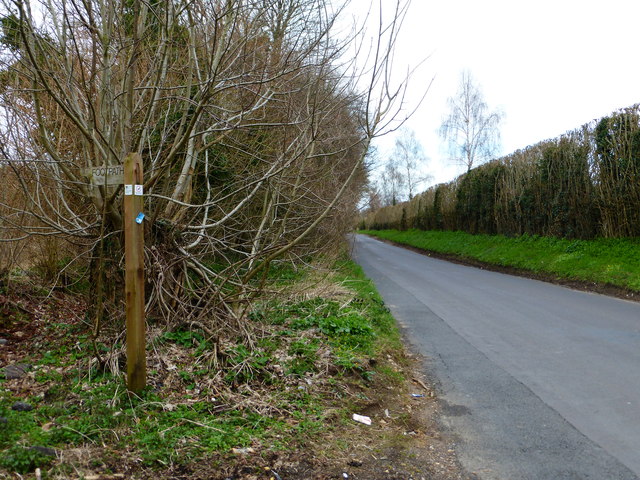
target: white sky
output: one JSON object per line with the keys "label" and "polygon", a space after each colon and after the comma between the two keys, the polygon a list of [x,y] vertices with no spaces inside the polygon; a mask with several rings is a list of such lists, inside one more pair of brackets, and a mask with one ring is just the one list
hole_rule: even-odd
{"label": "white sky", "polygon": [[[490,108],[501,108],[506,115],[502,128],[502,155],[555,136],[621,108],[640,102],[640,1],[633,0],[413,0],[396,53],[396,65],[401,72],[429,57],[410,83],[409,103],[417,101],[433,77],[433,84],[423,103],[408,125],[415,132],[431,161],[425,171],[432,174],[436,183],[450,180],[463,170],[448,163],[446,149],[436,132],[447,111],[446,99],[456,93],[460,71],[467,68],[480,85]],[[353,0],[357,12],[366,12],[371,0]],[[382,154],[393,146],[393,138],[386,138],[378,143]],[[391,8],[394,0],[383,0],[383,8]]]}

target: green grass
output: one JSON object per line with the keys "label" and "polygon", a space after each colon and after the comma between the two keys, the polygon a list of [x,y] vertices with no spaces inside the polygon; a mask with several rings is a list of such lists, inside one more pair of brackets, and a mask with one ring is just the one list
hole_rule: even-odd
{"label": "green grass", "polygon": [[[347,288],[347,293],[336,298],[273,298],[256,307],[247,320],[247,329],[256,332],[253,344],[231,336],[219,345],[200,330],[171,330],[160,333],[148,346],[149,386],[140,397],[127,393],[122,377],[98,371],[93,363],[91,343],[81,324],[48,323],[46,331],[54,341],[43,344],[23,359],[34,365],[28,390],[0,376],[0,415],[5,421],[0,421],[0,478],[6,472],[29,473],[39,466],[47,479],[77,468],[30,448],[35,446],[67,451],[71,449],[95,449],[94,463],[104,469],[113,464],[105,456],[118,459],[118,467],[127,462],[151,469],[193,465],[199,461],[228,462],[233,448],[254,447],[263,452],[298,448],[311,438],[332,428],[325,413],[332,410],[345,419],[354,399],[344,396],[345,385],[355,382],[363,392],[374,377],[397,381],[397,372],[372,359],[392,357],[400,360],[402,353],[400,337],[394,320],[370,281],[352,261],[341,261],[334,266],[333,282]],[[301,281],[308,272],[278,266],[272,273],[274,283],[280,286]],[[10,409],[16,401],[26,401],[34,407],[32,411],[20,412]],[[161,365],[167,360],[175,364],[171,369]],[[215,367],[210,361],[216,351]],[[260,399],[255,406],[251,398]]]}
{"label": "green grass", "polygon": [[462,232],[410,230],[406,231],[384,230],[382,231],[360,231],[362,233],[431,251],[455,255],[496,265],[519,268],[538,273],[555,275],[562,278],[613,285],[633,290],[640,291],[640,238],[577,240],[525,235],[516,238],[497,235],[473,235]]}
{"label": "green grass", "polygon": [[[196,460],[213,451],[224,452],[234,447],[246,447],[268,434],[284,430],[286,424],[277,418],[231,409],[216,415],[214,402],[196,401],[189,404],[170,405],[149,391],[140,398],[128,395],[119,379],[104,375],[70,385],[71,395],[65,395],[57,401],[35,397],[26,400],[35,407],[32,412],[14,412],[8,407],[18,399],[5,393],[0,398],[0,415],[7,419],[6,424],[0,426],[0,467],[20,473],[25,473],[52,463],[52,459],[29,449],[33,446],[44,446],[63,450],[74,447],[108,445],[112,451],[135,451],[146,466],[160,466],[172,463],[183,464]],[[51,425],[49,429],[42,429],[46,425]]]}
{"label": "green grass", "polygon": [[[279,337],[297,339],[306,332],[312,331],[320,335],[322,339],[330,348],[336,363],[343,371],[357,372],[366,376],[370,374],[365,364],[367,358],[376,356],[382,351],[401,351],[401,340],[395,321],[371,282],[357,264],[349,260],[336,263],[336,281],[356,294],[348,302],[318,298],[294,302],[270,302],[252,312],[251,319],[279,327]],[[288,365],[288,372],[302,374],[313,369],[319,346],[318,341],[294,340],[289,349],[289,354],[293,356]],[[245,360],[250,357],[255,358],[259,351],[245,352],[246,357],[238,360]],[[260,365],[253,365],[259,369]]]}

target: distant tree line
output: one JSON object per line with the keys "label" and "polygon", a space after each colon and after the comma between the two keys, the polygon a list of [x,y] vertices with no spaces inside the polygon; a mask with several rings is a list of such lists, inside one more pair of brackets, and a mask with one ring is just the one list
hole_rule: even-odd
{"label": "distant tree line", "polygon": [[361,227],[369,229],[416,229],[460,230],[472,233],[515,235],[524,234],[586,239],[597,237],[629,237],[640,236],[640,105],[636,104],[550,140],[544,141],[477,167],[449,183],[437,185],[416,196],[410,201],[387,207],[368,213],[361,222]]}

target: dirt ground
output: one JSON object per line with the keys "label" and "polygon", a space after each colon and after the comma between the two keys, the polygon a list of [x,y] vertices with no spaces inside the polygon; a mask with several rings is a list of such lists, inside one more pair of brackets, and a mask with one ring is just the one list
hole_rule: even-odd
{"label": "dirt ground", "polygon": [[281,480],[308,480],[343,479],[366,480],[457,480],[478,478],[463,471],[458,462],[455,451],[456,444],[443,430],[439,422],[439,408],[436,394],[421,371],[422,360],[418,357],[409,355],[409,364],[402,368],[406,381],[396,386],[379,386],[370,395],[370,404],[359,413],[371,417],[372,425],[368,426],[354,422],[339,428],[334,433],[333,444],[345,445],[344,449],[332,452],[322,459],[311,452],[299,452],[299,459],[289,459],[290,464],[283,462]]}
{"label": "dirt ground", "polygon": [[201,471],[184,472],[183,476],[174,471],[172,478],[209,478],[217,480],[335,480],[339,479],[364,480],[469,480],[478,479],[475,475],[467,473],[461,468],[455,453],[456,442],[446,434],[439,423],[439,409],[437,397],[422,372],[422,358],[409,354],[407,365],[398,368],[405,376],[405,380],[391,386],[378,385],[375,389],[367,391],[368,402],[357,413],[371,418],[371,426],[353,421],[336,426],[330,433],[320,438],[310,439],[308,444],[299,450],[280,455],[274,454],[262,456],[257,452],[245,455],[239,455],[218,472],[208,471],[205,466]]}

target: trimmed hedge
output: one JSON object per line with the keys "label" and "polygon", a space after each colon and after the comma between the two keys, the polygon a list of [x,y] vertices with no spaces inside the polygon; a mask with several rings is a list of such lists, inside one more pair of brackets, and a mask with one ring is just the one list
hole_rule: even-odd
{"label": "trimmed hedge", "polygon": [[640,236],[640,105],[634,105],[551,140],[544,141],[477,167],[449,183],[434,186],[409,201],[368,213],[361,222],[361,229],[387,229],[460,230],[472,233],[515,235],[523,234],[586,239],[598,237],[613,238]]}

